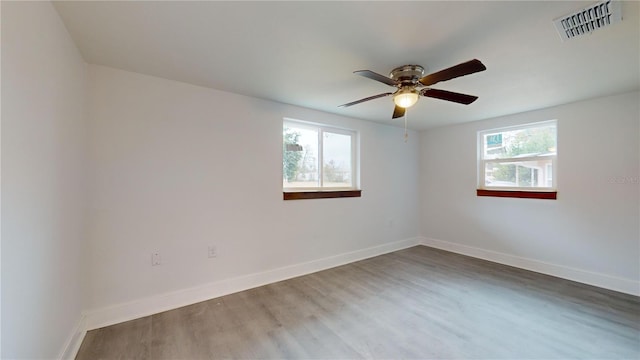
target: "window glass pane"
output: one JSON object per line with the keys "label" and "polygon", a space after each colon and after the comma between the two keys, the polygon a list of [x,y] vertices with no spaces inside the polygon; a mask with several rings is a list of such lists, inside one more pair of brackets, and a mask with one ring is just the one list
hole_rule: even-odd
{"label": "window glass pane", "polygon": [[353,151],[355,133],[348,130],[336,129],[321,125],[286,119],[283,123],[283,188],[287,191],[299,191],[346,188],[353,189],[357,180],[354,172],[357,167]]}
{"label": "window glass pane", "polygon": [[485,183],[486,187],[498,187],[551,188],[553,185],[552,162],[552,158],[546,158],[542,157],[533,161],[503,162],[489,162],[485,163]]}
{"label": "window glass pane", "polygon": [[500,131],[493,133],[487,133],[483,135],[483,139],[484,159],[499,159],[519,157],[527,157],[551,155],[556,155],[556,124],[552,124],[513,130]]}
{"label": "window glass pane", "polygon": [[318,130],[292,126],[284,123],[283,130],[283,187],[287,188],[304,187],[319,187],[318,154]]}
{"label": "window glass pane", "polygon": [[327,132],[323,132],[323,187],[351,187],[352,183],[351,174],[352,174],[351,157],[351,143],[352,137],[348,135]]}

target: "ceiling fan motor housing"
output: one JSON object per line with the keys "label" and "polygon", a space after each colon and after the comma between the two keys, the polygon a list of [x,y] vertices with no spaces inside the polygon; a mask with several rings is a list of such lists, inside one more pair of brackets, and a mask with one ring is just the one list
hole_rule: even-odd
{"label": "ceiling fan motor housing", "polygon": [[418,84],[418,80],[424,76],[424,68],[419,65],[405,65],[396,68],[392,70],[389,76],[393,79],[399,81],[403,87],[406,86],[414,86]]}

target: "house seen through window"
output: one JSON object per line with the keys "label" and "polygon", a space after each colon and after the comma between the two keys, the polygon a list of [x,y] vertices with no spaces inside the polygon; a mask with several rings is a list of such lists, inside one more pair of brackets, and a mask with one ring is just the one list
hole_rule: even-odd
{"label": "house seen through window", "polygon": [[357,188],[356,169],[356,133],[352,131],[298,121],[287,120],[283,122],[283,191],[328,190],[351,190]]}
{"label": "house seen through window", "polygon": [[512,127],[488,130],[478,132],[479,152],[478,175],[478,188],[489,190],[542,191],[555,191],[557,182],[555,174],[557,155],[557,125],[555,120]]}

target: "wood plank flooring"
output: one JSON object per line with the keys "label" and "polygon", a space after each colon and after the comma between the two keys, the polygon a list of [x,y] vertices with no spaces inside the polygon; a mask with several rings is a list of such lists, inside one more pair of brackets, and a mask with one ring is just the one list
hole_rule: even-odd
{"label": "wood plank flooring", "polygon": [[249,290],[166,312],[88,332],[76,359],[355,359],[576,359],[640,359],[640,298],[426,247],[418,246],[343,266]]}

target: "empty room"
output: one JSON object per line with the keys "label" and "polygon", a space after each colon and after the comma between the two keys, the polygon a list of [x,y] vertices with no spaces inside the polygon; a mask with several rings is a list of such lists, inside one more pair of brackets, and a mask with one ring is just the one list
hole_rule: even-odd
{"label": "empty room", "polygon": [[640,359],[640,3],[636,1],[355,1],[2,1],[1,6],[1,135],[0,358],[9,359]]}

